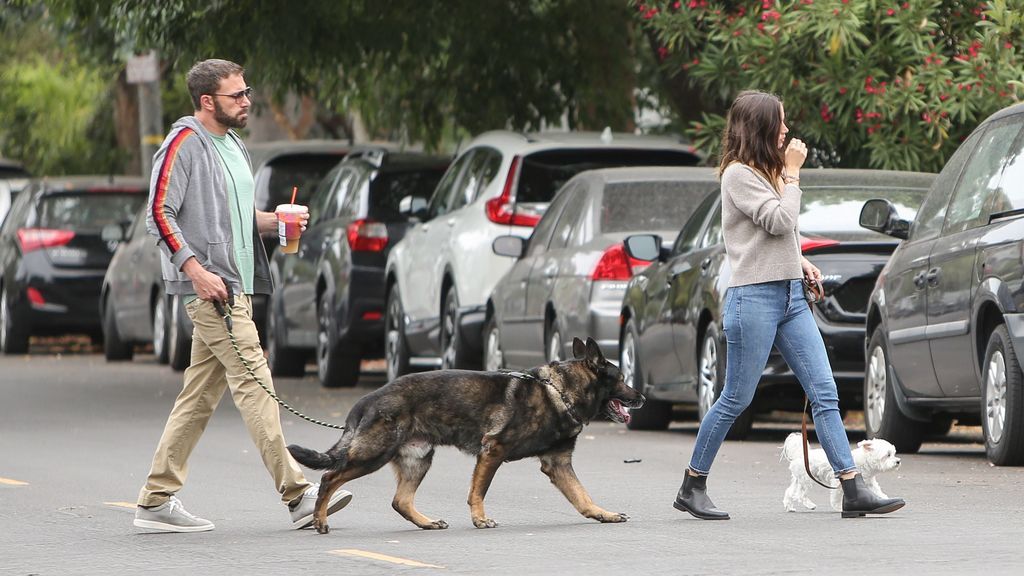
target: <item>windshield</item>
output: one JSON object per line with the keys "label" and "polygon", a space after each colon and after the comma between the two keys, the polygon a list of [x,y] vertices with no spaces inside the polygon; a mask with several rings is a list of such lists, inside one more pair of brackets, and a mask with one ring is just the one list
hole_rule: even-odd
{"label": "windshield", "polygon": [[44,195],[37,206],[33,227],[52,229],[60,229],[99,233],[104,226],[111,224],[123,224],[131,222],[146,199],[145,193],[133,193],[86,192],[82,193],[65,193]]}
{"label": "windshield", "polygon": [[676,231],[683,225],[708,194],[718,190],[718,183],[714,181],[702,182],[663,181],[659,182],[634,182],[609,184],[605,187],[601,202],[601,218],[600,229],[602,233],[668,230]]}
{"label": "windshield", "polygon": [[441,178],[445,172],[446,166],[414,171],[382,173],[371,183],[370,206],[370,213],[374,218],[383,219],[406,219],[399,211],[399,203],[404,196],[411,196],[429,199]]}
{"label": "windshield", "polygon": [[272,211],[277,205],[289,203],[293,187],[297,187],[295,203],[306,205],[323,177],[341,160],[342,156],[338,154],[310,154],[282,156],[271,161],[264,169],[269,173],[267,190],[257,190],[256,194],[257,206],[264,210]]}
{"label": "windshield", "polygon": [[818,235],[838,240],[877,240],[892,241],[891,237],[863,229],[859,224],[860,211],[866,201],[873,198],[884,198],[892,202],[901,218],[912,220],[923,199],[927,192],[925,188],[903,188],[881,187],[855,188],[844,186],[824,186],[820,187],[804,187],[803,191],[799,226],[802,235]]}

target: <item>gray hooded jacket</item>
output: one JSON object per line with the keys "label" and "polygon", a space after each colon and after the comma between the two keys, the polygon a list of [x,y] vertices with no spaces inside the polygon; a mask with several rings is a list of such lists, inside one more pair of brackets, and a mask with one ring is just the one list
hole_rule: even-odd
{"label": "gray hooded jacket", "polygon": [[[165,256],[162,260],[162,274],[168,294],[187,295],[195,294],[191,279],[181,270],[184,263],[193,255],[207,271],[222,277],[237,295],[242,291],[240,272],[235,259],[228,191],[223,165],[206,130],[194,116],[186,116],[176,122],[154,157],[146,219],[147,231],[158,238],[157,242]],[[266,251],[254,221],[253,240],[255,266],[253,287],[255,293],[269,294],[273,288]],[[248,159],[248,154],[237,135],[229,130],[227,135],[235,141]]]}

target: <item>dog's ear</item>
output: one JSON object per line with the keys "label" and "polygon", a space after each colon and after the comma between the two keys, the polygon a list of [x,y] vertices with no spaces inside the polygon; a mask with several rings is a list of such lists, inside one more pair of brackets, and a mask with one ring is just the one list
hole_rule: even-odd
{"label": "dog's ear", "polygon": [[857,443],[858,447],[859,447],[866,451],[871,451],[873,447],[871,440],[863,440]]}
{"label": "dog's ear", "polygon": [[577,337],[574,337],[572,350],[575,359],[582,359],[586,358],[587,352],[587,347],[581,339]]}
{"label": "dog's ear", "polygon": [[588,337],[586,344],[586,357],[588,361],[590,361],[596,365],[601,365],[605,362],[605,358],[602,353],[598,344],[592,337]]}

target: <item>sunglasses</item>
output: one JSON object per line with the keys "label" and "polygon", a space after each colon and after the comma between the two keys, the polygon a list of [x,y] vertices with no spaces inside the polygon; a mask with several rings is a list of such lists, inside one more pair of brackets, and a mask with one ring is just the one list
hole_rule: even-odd
{"label": "sunglasses", "polygon": [[234,99],[236,103],[240,102],[242,98],[249,98],[250,100],[253,92],[253,87],[247,87],[246,89],[233,93],[228,94],[218,93],[214,93],[211,95],[224,96],[230,97]]}

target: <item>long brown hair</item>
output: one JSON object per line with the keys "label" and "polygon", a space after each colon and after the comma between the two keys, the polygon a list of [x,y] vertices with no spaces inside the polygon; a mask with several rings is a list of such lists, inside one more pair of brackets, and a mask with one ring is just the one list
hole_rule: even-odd
{"label": "long brown hair", "polygon": [[778,146],[778,139],[782,124],[781,99],[773,94],[759,91],[749,90],[740,93],[733,102],[729,110],[721,146],[721,158],[718,170],[720,175],[728,165],[734,162],[745,164],[762,173],[776,190],[784,169],[784,153]]}

